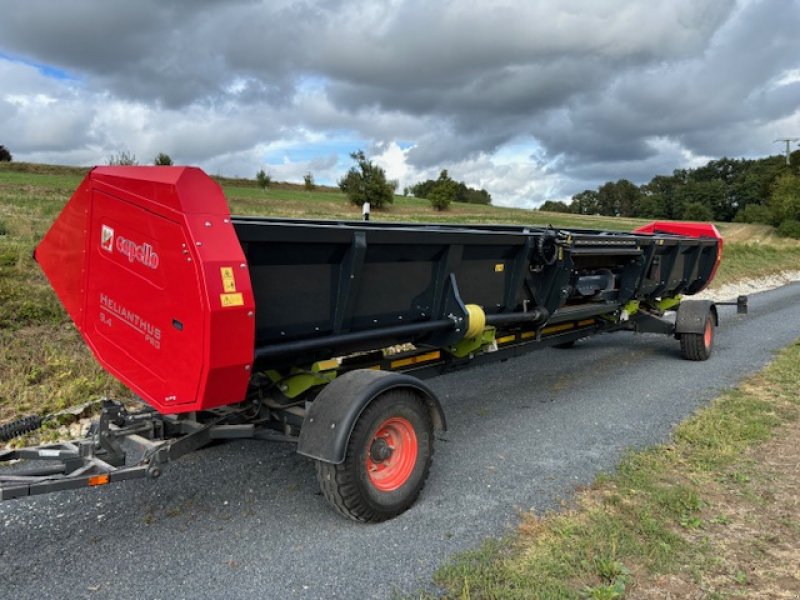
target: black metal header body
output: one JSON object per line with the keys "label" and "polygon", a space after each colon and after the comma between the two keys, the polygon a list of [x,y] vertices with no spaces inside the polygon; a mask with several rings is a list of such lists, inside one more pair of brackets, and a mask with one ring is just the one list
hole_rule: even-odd
{"label": "black metal header body", "polygon": [[692,294],[706,286],[714,270],[719,240],[673,235],[495,225],[412,224],[369,221],[321,221],[234,216],[233,223],[248,262],[256,307],[256,369],[304,364],[337,355],[403,343],[442,345],[462,338],[466,304],[481,305],[489,321],[511,314],[539,310],[544,325],[613,312],[632,300],[650,301],[679,294]]}

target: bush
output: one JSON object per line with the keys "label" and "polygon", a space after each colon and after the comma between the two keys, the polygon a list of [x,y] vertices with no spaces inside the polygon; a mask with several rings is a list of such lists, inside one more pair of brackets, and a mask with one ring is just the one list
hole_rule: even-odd
{"label": "bush", "polygon": [[772,212],[769,207],[758,204],[749,204],[737,213],[735,220],[737,222],[767,224],[771,224],[772,220]]}
{"label": "bush", "polygon": [[309,172],[304,175],[304,183],[305,189],[309,191],[313,191],[316,187],[314,180],[313,173]]}
{"label": "bush", "polygon": [[393,202],[397,182],[387,182],[384,169],[367,160],[363,151],[360,150],[350,154],[351,158],[357,162],[357,166],[352,167],[348,172],[338,183],[339,187],[347,196],[352,204],[361,206],[368,201],[373,208],[381,208]]}
{"label": "bush", "polygon": [[0,146],[0,162],[11,162],[13,157],[12,156],[10,152],[5,146],[1,145]]}
{"label": "bush", "polygon": [[789,219],[782,221],[778,228],[778,233],[782,236],[796,239],[800,239],[800,221],[793,219]]}

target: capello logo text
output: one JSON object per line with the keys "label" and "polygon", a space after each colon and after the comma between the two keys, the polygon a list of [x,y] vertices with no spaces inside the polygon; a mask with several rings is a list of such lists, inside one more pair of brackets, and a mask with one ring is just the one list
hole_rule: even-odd
{"label": "capello logo text", "polygon": [[120,235],[116,235],[115,246],[117,251],[126,256],[131,263],[138,262],[151,269],[157,269],[159,265],[159,257],[157,253],[150,244],[146,243],[138,244]]}

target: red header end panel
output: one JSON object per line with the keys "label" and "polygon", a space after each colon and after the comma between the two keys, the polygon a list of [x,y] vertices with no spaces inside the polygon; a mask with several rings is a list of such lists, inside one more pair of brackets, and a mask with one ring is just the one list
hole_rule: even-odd
{"label": "red header end panel", "polygon": [[229,217],[229,211],[220,187],[198,169],[179,167],[98,167],[90,172],[36,250],[36,258],[81,333],[103,367],[162,413],[188,412],[239,402],[245,398],[254,348],[254,303],[246,261]]}

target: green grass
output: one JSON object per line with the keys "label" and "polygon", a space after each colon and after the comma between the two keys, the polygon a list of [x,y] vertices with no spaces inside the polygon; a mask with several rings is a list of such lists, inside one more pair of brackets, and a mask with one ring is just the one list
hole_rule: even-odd
{"label": "green grass", "polygon": [[800,270],[800,245],[791,244],[784,244],[780,246],[754,243],[732,243],[724,245],[723,258],[715,284],[720,285],[747,278],[767,276],[788,270]]}
{"label": "green grass", "polygon": [[[725,530],[737,517],[737,506],[747,515],[770,501],[768,490],[776,474],[763,475],[747,452],[774,437],[779,427],[800,417],[800,399],[795,392],[800,384],[800,343],[785,350],[764,372],[722,396],[675,429],[672,443],[628,454],[614,474],[599,477],[591,488],[579,494],[574,508],[540,517],[525,515],[517,533],[502,540],[489,540],[476,550],[458,556],[436,574],[435,582],[444,589],[446,598],[619,598],[663,574],[681,574],[708,591],[715,586],[738,586],[748,583],[744,567],[728,564],[726,553],[713,542],[714,532],[737,547],[736,561],[744,565],[764,558]],[[800,536],[800,527],[785,533],[765,518],[757,530],[785,542]],[[796,462],[785,466],[797,478]],[[760,476],[762,487],[747,491]],[[733,517],[718,513],[720,506],[732,512]],[[719,583],[719,573],[734,573]]]}

